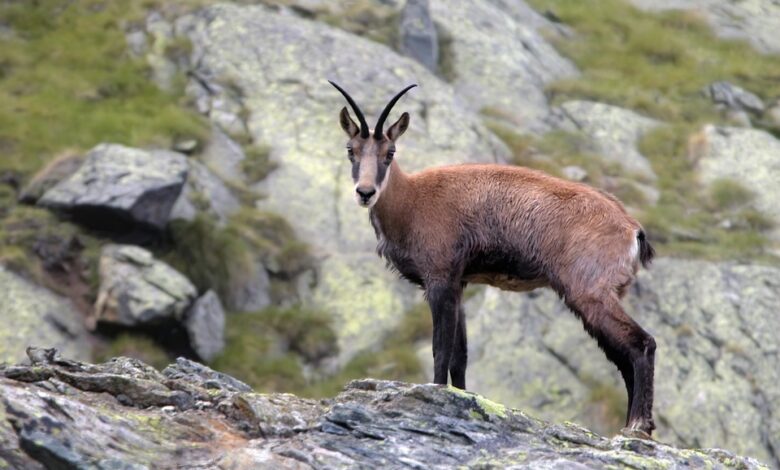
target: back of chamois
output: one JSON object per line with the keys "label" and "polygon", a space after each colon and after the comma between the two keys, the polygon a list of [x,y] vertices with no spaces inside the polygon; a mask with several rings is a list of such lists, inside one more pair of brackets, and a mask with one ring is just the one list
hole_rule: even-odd
{"label": "back of chamois", "polygon": [[367,208],[378,239],[378,252],[398,274],[423,288],[433,316],[434,382],[446,386],[449,376],[454,386],[465,389],[467,354],[466,324],[461,302],[463,289],[469,283],[489,284],[505,290],[523,291],[550,286],[583,323],[585,329],[620,371],[629,395],[625,434],[649,437],[655,427],[652,416],[655,340],[624,312],[619,301],[635,278],[639,265],[647,266],[655,255],[639,223],[627,214],[620,202],[609,194],[583,184],[558,179],[538,171],[505,165],[462,165],[434,168],[410,175],[403,172],[395,159],[395,142],[407,130],[410,119],[406,112],[385,131],[383,125],[397,100],[415,85],[409,86],[392,98],[371,131],[359,107],[342,88],[330,81],[348,101],[360,123],[354,123],[346,107],[341,110],[339,123],[350,139],[347,144],[357,204]]}

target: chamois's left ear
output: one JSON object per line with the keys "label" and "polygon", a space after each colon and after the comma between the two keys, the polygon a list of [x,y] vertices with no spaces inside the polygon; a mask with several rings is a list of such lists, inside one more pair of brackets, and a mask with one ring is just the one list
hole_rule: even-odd
{"label": "chamois's left ear", "polygon": [[360,131],[360,130],[349,114],[347,107],[343,107],[340,113],[340,124],[342,128],[347,134],[351,138],[355,137]]}
{"label": "chamois's left ear", "polygon": [[409,125],[410,119],[408,112],[404,112],[401,116],[395,123],[391,125],[387,132],[388,137],[393,141],[396,141],[407,129]]}

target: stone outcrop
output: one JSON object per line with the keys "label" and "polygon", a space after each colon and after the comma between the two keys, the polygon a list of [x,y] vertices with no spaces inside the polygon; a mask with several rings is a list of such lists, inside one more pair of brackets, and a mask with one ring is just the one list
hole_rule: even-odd
{"label": "stone outcrop", "polygon": [[191,221],[199,214],[204,214],[208,217],[216,220],[219,225],[224,225],[230,216],[236,213],[240,207],[240,203],[225,183],[214,173],[204,165],[192,159],[188,159],[188,172],[187,181],[179,197],[171,210],[170,221],[179,219]]}
{"label": "stone outcrop", "polygon": [[225,313],[220,300],[214,291],[210,290],[195,301],[185,314],[184,324],[187,331],[190,345],[200,358],[205,361],[211,361],[224,349],[225,343],[224,335],[225,325]]}
{"label": "stone outcrop", "polygon": [[108,228],[116,227],[122,224],[140,224],[159,229],[164,228],[168,221],[171,210],[181,191],[187,176],[187,163],[185,155],[165,150],[142,150],[115,144],[101,144],[92,149],[86,156],[84,162],[77,171],[44,193],[37,204],[65,212]]}
{"label": "stone outcrop", "polygon": [[265,468],[445,468],[457,466],[488,468],[567,468],[598,469],[607,467],[656,468],[724,468],[757,469],[768,468],[757,461],[717,449],[679,449],[656,442],[619,437],[604,438],[569,422],[561,425],[547,423],[474,394],[432,385],[415,385],[366,379],[351,382],[337,397],[318,401],[304,399],[288,394],[257,394],[242,382],[182,358],[161,372],[135,360],[120,357],[96,366],[62,358],[53,350],[30,350],[33,366],[8,366],[0,370],[0,466],[29,469],[50,468],[223,468],[242,469]]}
{"label": "stone outcrop", "polygon": [[[696,154],[690,157],[698,162],[699,173],[704,183],[710,183],[718,179],[727,178],[738,181],[755,192],[756,196],[755,207],[776,222],[780,222],[780,187],[777,183],[780,179],[780,141],[768,132],[760,130],[726,127],[709,126],[704,127],[700,133],[699,143],[696,147]],[[773,239],[780,241],[780,225],[770,232]]]}
{"label": "stone outcrop", "polygon": [[0,362],[14,363],[25,359],[24,349],[30,343],[50,346],[58,348],[70,357],[87,361],[90,357],[90,349],[86,336],[83,315],[74,308],[70,301],[55,294],[24,279],[0,266],[0,285],[4,290],[0,305]]}
{"label": "stone outcrop", "polygon": [[103,247],[100,262],[100,285],[94,313],[96,321],[117,324],[125,326],[143,326],[183,320],[185,313],[197,296],[197,290],[186,277],[165,263],[154,258],[151,252],[140,247],[129,245],[107,245]]}
{"label": "stone outcrop", "polygon": [[[776,313],[780,300],[780,269],[768,266],[658,259],[649,270],[641,271],[638,282],[623,302],[629,314],[654,336],[657,342],[655,419],[658,439],[683,446],[722,446],[780,467],[780,370],[778,366],[780,318]],[[470,341],[470,364],[467,383],[472,390],[486,394],[509,405],[532,410],[548,420],[574,420],[604,433],[623,424],[626,403],[624,386],[620,375],[583,329],[581,323],[550,290],[517,295],[489,288],[466,303]],[[421,349],[421,357],[429,361],[430,345]]]}

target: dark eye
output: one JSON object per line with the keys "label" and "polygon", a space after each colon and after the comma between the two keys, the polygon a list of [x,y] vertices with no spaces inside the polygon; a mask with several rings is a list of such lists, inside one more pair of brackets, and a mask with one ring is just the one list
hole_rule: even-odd
{"label": "dark eye", "polygon": [[392,160],[394,156],[395,150],[389,150],[387,153],[386,157],[386,161],[388,161],[388,162]]}

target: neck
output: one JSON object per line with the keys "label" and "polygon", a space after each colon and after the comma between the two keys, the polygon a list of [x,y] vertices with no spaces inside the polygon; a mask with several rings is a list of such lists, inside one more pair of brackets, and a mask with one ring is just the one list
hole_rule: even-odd
{"label": "neck", "polygon": [[410,198],[411,183],[407,174],[401,169],[396,160],[394,160],[390,167],[386,178],[389,178],[387,185],[382,192],[379,199],[375,205],[371,210],[372,217],[376,217],[380,224],[381,230],[387,237],[404,229],[405,222],[408,218],[408,212],[410,209],[406,203]]}

